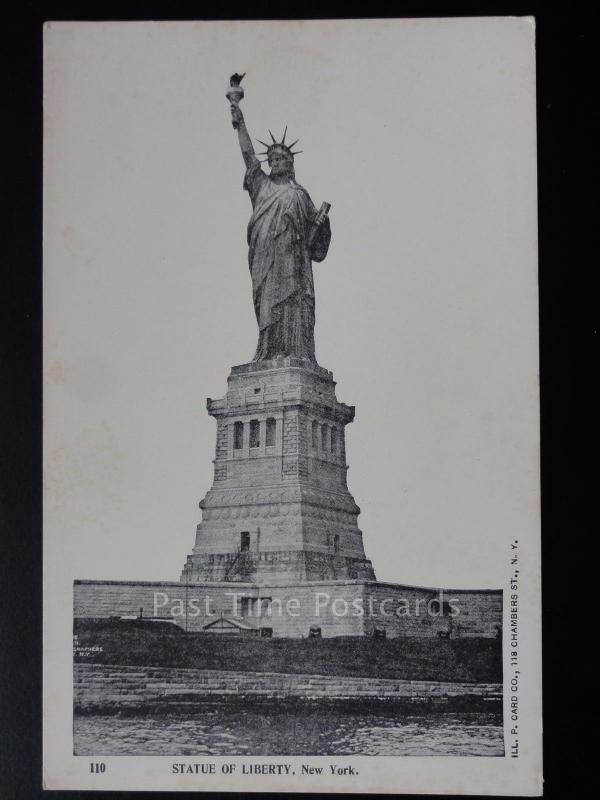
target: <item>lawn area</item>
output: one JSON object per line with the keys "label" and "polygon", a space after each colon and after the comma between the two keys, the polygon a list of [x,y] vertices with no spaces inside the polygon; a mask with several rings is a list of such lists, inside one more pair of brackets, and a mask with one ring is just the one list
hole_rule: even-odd
{"label": "lawn area", "polygon": [[489,639],[422,639],[408,638],[383,640],[360,637],[348,637],[313,639],[268,639],[189,633],[169,623],[146,622],[142,620],[76,620],[74,630],[77,648],[100,647],[91,656],[75,655],[76,660],[85,663],[160,666],[187,668],[278,672],[425,680],[483,682],[502,682],[501,641]]}

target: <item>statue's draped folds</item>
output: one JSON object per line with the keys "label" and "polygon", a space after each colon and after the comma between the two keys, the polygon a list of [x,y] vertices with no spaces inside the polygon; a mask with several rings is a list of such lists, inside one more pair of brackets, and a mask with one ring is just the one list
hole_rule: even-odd
{"label": "statue's draped folds", "polygon": [[327,253],[331,237],[329,219],[324,221],[310,245],[309,236],[317,211],[307,191],[292,179],[279,182],[272,180],[255,161],[247,170],[243,186],[250,194],[253,211],[248,227],[249,265],[252,280],[253,298],[259,329],[259,339],[254,361],[292,355],[316,362],[314,339],[315,306],[312,261],[322,261]]}

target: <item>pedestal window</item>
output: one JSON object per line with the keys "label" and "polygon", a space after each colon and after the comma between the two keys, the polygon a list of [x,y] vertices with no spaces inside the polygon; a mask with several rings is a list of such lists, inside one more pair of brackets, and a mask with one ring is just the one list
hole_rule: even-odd
{"label": "pedestal window", "polygon": [[234,449],[239,450],[243,449],[243,423],[239,421],[234,423]]}
{"label": "pedestal window", "polygon": [[250,448],[258,448],[260,445],[260,424],[259,420],[250,420],[250,439],[249,444]]}

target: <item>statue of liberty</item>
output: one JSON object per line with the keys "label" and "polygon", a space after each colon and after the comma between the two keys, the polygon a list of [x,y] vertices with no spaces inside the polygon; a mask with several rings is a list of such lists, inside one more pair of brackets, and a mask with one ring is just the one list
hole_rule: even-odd
{"label": "statue of liberty", "polygon": [[293,147],[298,143],[286,144],[286,127],[281,142],[277,142],[270,131],[271,145],[258,141],[266,148],[263,154],[271,172],[265,173],[256,154],[239,105],[244,92],[240,84],[242,76],[235,74],[231,79],[227,96],[230,101],[233,127],[237,129],[241,151],[246,167],[243,188],[249,192],[253,211],[248,227],[247,237],[249,249],[248,259],[252,282],[253,300],[259,331],[258,345],[253,360],[258,361],[293,356],[316,363],[314,338],[315,304],[312,261],[320,262],[326,257],[331,237],[330,223],[327,214],[329,207],[325,202],[318,213],[306,190],[295,181]]}

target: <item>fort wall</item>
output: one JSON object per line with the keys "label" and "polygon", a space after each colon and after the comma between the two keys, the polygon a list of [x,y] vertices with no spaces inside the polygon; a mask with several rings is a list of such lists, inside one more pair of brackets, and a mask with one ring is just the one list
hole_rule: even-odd
{"label": "fort wall", "polygon": [[481,637],[494,638],[500,635],[502,627],[502,592],[498,590],[452,590],[353,580],[325,581],[302,581],[286,585],[233,582],[210,583],[98,581],[79,580],[74,582],[74,617],[81,618],[138,617],[166,619],[189,631],[201,631],[219,620],[225,620],[232,633],[300,638],[309,636],[312,626],[319,628],[321,636],[371,636],[377,633],[388,638],[407,637],[439,637],[448,638]]}

